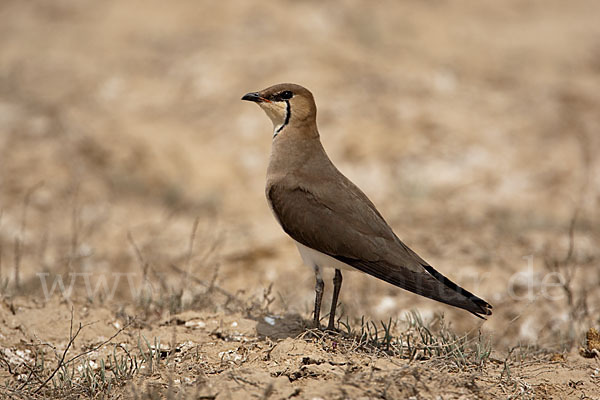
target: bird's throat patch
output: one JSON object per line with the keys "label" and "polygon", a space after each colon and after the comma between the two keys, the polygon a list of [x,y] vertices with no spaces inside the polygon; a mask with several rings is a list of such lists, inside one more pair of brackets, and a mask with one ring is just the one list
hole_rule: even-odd
{"label": "bird's throat patch", "polygon": [[285,117],[283,123],[275,127],[273,138],[274,138],[282,131],[285,126],[289,123],[291,115],[291,108],[290,104],[288,100],[285,100],[286,106],[285,113]]}
{"label": "bird's throat patch", "polygon": [[282,101],[273,101],[268,103],[264,102],[258,103],[261,108],[262,108],[273,123],[274,129],[273,137],[276,137],[285,127],[289,123],[291,116],[291,106],[288,100]]}

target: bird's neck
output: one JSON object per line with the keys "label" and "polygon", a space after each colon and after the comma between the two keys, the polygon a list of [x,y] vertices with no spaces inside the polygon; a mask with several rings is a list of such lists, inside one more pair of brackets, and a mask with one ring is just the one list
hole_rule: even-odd
{"label": "bird's neck", "polygon": [[274,138],[272,145],[270,160],[268,168],[268,175],[272,176],[281,175],[285,175],[305,168],[309,159],[312,159],[310,165],[318,165],[320,160],[324,163],[328,163],[329,160],[320,141],[319,134],[315,124],[311,127],[300,129],[293,126],[286,127],[281,133]]}

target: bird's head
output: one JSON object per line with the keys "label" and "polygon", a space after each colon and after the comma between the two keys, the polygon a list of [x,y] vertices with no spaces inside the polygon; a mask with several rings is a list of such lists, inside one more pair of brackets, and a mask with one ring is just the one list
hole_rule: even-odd
{"label": "bird's head", "polygon": [[255,102],[262,108],[273,123],[274,127],[274,136],[276,136],[288,126],[297,126],[303,124],[314,124],[316,119],[316,107],[312,93],[303,87],[299,85],[288,83],[283,83],[272,86],[257,92],[250,92],[243,96],[242,100]]}

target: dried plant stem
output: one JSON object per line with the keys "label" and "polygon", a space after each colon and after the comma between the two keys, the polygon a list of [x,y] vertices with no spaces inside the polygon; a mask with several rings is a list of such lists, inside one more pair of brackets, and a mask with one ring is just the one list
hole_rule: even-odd
{"label": "dried plant stem", "polygon": [[147,273],[149,264],[146,262],[140,250],[135,241],[131,232],[128,232],[127,235],[128,240],[133,248],[136,255],[136,257],[141,268],[143,273],[143,280],[146,281],[147,279]]}
{"label": "dried plant stem", "polygon": [[113,335],[101,343],[87,350],[72,357],[65,361],[66,356],[69,350],[72,346],[75,340],[83,328],[92,324],[93,323],[83,324],[79,323],[77,330],[73,334],[73,308],[71,308],[70,328],[69,337],[69,341],[65,349],[62,354],[56,367],[48,377],[38,387],[33,393],[37,394],[48,384],[60,369],[83,356],[98,350],[110,342],[133,323],[134,319],[128,322],[122,327],[116,331]]}
{"label": "dried plant stem", "polygon": [[14,246],[14,272],[15,286],[18,290],[20,287],[20,273],[21,251],[21,241],[19,237],[15,237]]}

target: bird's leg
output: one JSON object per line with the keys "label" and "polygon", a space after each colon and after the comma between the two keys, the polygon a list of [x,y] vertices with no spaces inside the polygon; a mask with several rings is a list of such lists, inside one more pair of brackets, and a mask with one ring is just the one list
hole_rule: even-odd
{"label": "bird's leg", "polygon": [[319,329],[320,325],[320,311],[324,288],[324,282],[321,275],[320,268],[317,266],[315,266],[315,276],[316,282],[315,289],[316,295],[315,299],[314,316],[314,327]]}
{"label": "bird's leg", "polygon": [[335,273],[333,281],[334,285],[333,298],[332,297],[331,309],[329,317],[329,321],[327,330],[331,330],[331,331],[335,330],[335,316],[338,299],[342,283],[342,275],[340,269],[335,269]]}

